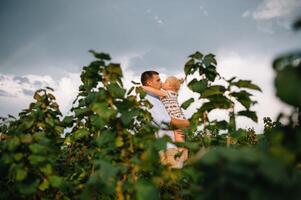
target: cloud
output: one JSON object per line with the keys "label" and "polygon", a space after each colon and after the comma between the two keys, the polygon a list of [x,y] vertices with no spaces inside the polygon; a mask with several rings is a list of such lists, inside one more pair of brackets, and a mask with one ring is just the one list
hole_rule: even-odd
{"label": "cloud", "polygon": [[160,18],[158,18],[160,17],[156,15],[155,14],[154,19],[156,22],[156,23],[160,24],[164,24],[163,20]]}
{"label": "cloud", "polygon": [[249,17],[251,14],[252,13],[248,10],[246,11],[242,14],[243,19],[244,18]]}
{"label": "cloud", "polygon": [[131,82],[131,81],[140,82],[140,75],[135,72],[136,71],[131,70],[131,68],[132,64],[135,59],[142,59],[145,53],[141,53],[131,52],[133,53],[129,53],[117,56],[116,57],[114,60],[114,62],[120,63],[122,68],[123,74],[123,83],[125,88],[130,89],[133,85]]}
{"label": "cloud", "polygon": [[[217,52],[218,58],[218,68],[217,68],[221,75],[228,79],[233,76],[237,76],[237,78],[242,79],[251,80],[253,83],[258,85],[264,92],[255,92],[257,91],[252,92],[254,101],[255,99],[259,103],[255,105],[253,109],[257,112],[258,116],[258,124],[257,124],[246,118],[242,117],[238,117],[238,126],[245,128],[247,126],[252,126],[258,131],[262,131],[264,126],[263,122],[263,118],[268,116],[275,120],[277,116],[280,112],[289,113],[291,109],[290,107],[282,102],[275,96],[274,81],[274,73],[271,66],[272,60],[269,56],[252,54],[253,55],[245,55],[235,52],[224,49]],[[241,106],[236,108],[236,110],[243,108]]]}
{"label": "cloud", "polygon": [[[31,74],[22,76],[9,75],[5,74],[0,74],[0,102],[2,102],[0,105],[1,111],[0,115],[12,114],[16,115],[22,109],[26,108],[29,103],[33,101],[32,97],[34,93],[37,89],[44,88],[48,86],[54,89],[53,95],[54,94],[62,112],[65,114],[71,107],[73,101],[78,93],[78,89],[80,82],[80,74],[74,73],[69,73],[60,79],[56,80],[50,76],[44,76]],[[18,103],[15,102],[18,101]],[[10,110],[7,109],[10,108]]]}
{"label": "cloud", "polygon": [[144,12],[148,15],[151,16],[151,17],[157,24],[162,25],[164,24],[163,19],[162,21],[162,17],[161,19],[157,14],[153,14],[153,11],[150,9],[148,9]]}
{"label": "cloud", "polygon": [[[255,10],[251,11],[252,10],[247,10],[242,14],[242,18],[246,18],[250,17],[251,18],[257,22],[257,29],[261,31],[269,34],[273,34],[275,32],[273,28],[274,25],[290,30],[292,22],[293,22],[299,13],[301,6],[301,1],[299,0],[264,0],[259,4]],[[273,23],[275,19],[276,21],[277,22]]]}
{"label": "cloud", "polygon": [[199,7],[201,12],[206,16],[208,16],[208,14],[207,10],[205,10],[203,6],[201,6]]}
{"label": "cloud", "polygon": [[[43,76],[34,74],[30,74],[19,76],[8,74],[0,74],[0,116],[4,116],[8,114],[17,115],[22,109],[27,108],[30,102],[34,102],[32,96],[36,90],[41,88],[50,87],[54,89],[53,93],[63,115],[68,114],[68,111],[72,108],[72,103],[75,99],[78,92],[79,85],[81,84],[80,73],[73,73],[65,72],[63,76],[59,79],[54,79],[57,77],[47,76],[49,75]],[[132,80],[139,81],[140,77],[136,75],[134,71],[130,70],[131,62],[135,59],[143,57],[143,53],[129,53],[125,55],[117,56],[114,62],[122,63],[121,64],[124,76],[123,80],[124,82],[124,86],[128,89],[134,85],[131,82]]]}
{"label": "cloud", "polygon": [[301,3],[301,1],[299,0],[264,0],[256,9],[252,14],[252,17],[256,20],[268,20],[279,17],[284,17],[288,16],[292,14],[300,7]]}

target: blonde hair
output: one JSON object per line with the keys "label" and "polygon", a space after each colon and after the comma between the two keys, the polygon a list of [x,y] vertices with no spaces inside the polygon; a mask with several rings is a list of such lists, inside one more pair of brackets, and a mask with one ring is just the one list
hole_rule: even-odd
{"label": "blonde hair", "polygon": [[179,91],[181,84],[185,83],[184,82],[184,79],[182,78],[178,79],[178,78],[174,76],[170,76],[166,78],[166,82],[169,82],[170,84],[176,91],[177,92]]}

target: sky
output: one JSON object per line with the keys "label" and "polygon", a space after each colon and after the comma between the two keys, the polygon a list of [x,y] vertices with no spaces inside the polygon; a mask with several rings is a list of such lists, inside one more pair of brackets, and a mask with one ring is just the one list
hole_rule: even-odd
{"label": "sky", "polygon": [[[274,120],[280,112],[289,112],[290,107],[282,103],[275,95],[273,80],[275,76],[271,65],[274,58],[281,54],[300,48],[301,40],[300,33],[293,31],[291,25],[301,12],[301,0],[159,0],[54,0],[50,1],[42,0],[0,0],[0,117],[9,114],[17,116],[20,111],[28,107],[29,103],[33,101],[32,96],[35,90],[48,86],[52,87],[63,114],[68,114],[77,93],[80,82],[80,74],[82,67],[93,61],[93,57],[88,51],[92,49],[99,52],[105,52],[111,55],[113,62],[121,63],[124,75],[125,87],[131,87],[131,80],[138,81],[141,73],[145,70],[155,70],[159,72],[163,81],[166,76],[175,75],[179,77],[184,77],[183,68],[188,56],[196,51],[200,51],[204,54],[213,53],[216,57],[218,64],[217,69],[221,75],[227,78],[235,76],[241,79],[248,79],[260,86],[263,92],[252,92],[254,100],[258,101],[254,108],[258,115],[259,122],[255,123],[244,117],[238,118],[238,126],[243,128],[254,127],[256,131],[263,131],[263,117],[269,116]],[[190,96],[198,97],[189,91],[184,83],[179,94],[179,101],[182,102]],[[215,111],[208,116],[212,119],[227,119],[226,111]],[[195,111],[199,104],[195,104],[183,112],[188,117]]]}

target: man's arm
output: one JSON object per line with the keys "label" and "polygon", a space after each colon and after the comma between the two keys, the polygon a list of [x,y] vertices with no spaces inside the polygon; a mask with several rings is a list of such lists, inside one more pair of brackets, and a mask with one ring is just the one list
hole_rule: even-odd
{"label": "man's arm", "polygon": [[151,86],[142,86],[142,87],[145,91],[150,93],[156,96],[164,97],[168,95],[164,92],[164,91],[150,87]]}
{"label": "man's arm", "polygon": [[171,117],[171,121],[170,123],[178,128],[188,128],[190,125],[189,121],[187,120],[172,118]]}

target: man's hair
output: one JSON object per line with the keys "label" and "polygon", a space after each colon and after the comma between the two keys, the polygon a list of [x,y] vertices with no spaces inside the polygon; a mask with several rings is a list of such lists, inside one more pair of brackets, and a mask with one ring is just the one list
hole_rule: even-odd
{"label": "man's hair", "polygon": [[146,86],[147,85],[147,81],[153,78],[151,77],[154,75],[159,75],[159,73],[155,71],[146,71],[142,73],[141,76],[141,81],[142,85]]}

